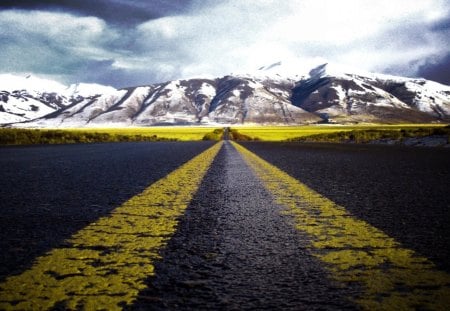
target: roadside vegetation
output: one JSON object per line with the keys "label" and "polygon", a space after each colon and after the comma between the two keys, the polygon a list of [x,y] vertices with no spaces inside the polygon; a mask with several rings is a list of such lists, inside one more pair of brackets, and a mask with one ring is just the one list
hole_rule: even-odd
{"label": "roadside vegetation", "polygon": [[321,134],[330,134],[338,132],[343,132],[373,130],[383,131],[386,130],[399,131],[403,129],[407,131],[422,128],[431,129],[442,128],[446,125],[422,124],[402,124],[400,125],[315,125],[293,126],[267,126],[245,127],[247,126],[233,128],[234,130],[238,130],[240,134],[248,136],[254,140],[271,141],[287,141],[292,139],[296,140],[302,137],[309,137]]}
{"label": "roadside vegetation", "polygon": [[241,133],[236,129],[229,129],[229,138],[230,140],[243,141],[247,141],[258,140],[260,139],[256,137],[252,137],[248,135]]}
{"label": "roadside vegetation", "polygon": [[341,131],[329,133],[324,133],[312,135],[296,137],[287,139],[287,141],[321,142],[350,143],[366,143],[373,142],[400,143],[411,138],[438,137],[446,137],[448,143],[450,140],[450,126],[445,127],[413,127],[397,129],[359,129],[347,131]]}
{"label": "roadside vegetation", "polygon": [[232,129],[242,135],[249,137],[247,140],[278,141],[328,142],[344,142],[365,143],[375,141],[383,141],[400,142],[408,138],[433,136],[437,135],[442,136],[449,136],[450,127],[440,124],[403,124],[399,125],[315,125],[276,127],[271,126],[265,127],[261,126],[255,127],[240,127]]}
{"label": "roadside vegetation", "polygon": [[215,129],[211,132],[206,133],[203,137],[202,140],[211,140],[218,141],[223,139],[224,131],[224,129],[220,128],[219,129]]}
{"label": "roadside vegetation", "polygon": [[68,130],[52,130],[30,129],[0,129],[0,145],[20,145],[43,144],[60,144],[83,143],[108,142],[120,142],[143,141],[159,141],[178,140],[174,138],[165,138],[154,135],[130,134],[102,133],[90,131]]}
{"label": "roadside vegetation", "polygon": [[269,126],[222,128],[212,127],[168,127],[128,128],[48,129],[34,129],[0,128],[0,145],[60,144],[80,143],[115,142],[169,141],[194,141],[207,140],[218,141],[225,138],[238,141],[273,141],[326,142],[344,142],[365,143],[374,141],[400,143],[407,139],[434,136],[447,137],[447,144],[450,139],[450,126],[425,124],[421,125],[413,124],[407,125],[374,125],[298,126]]}
{"label": "roadside vegetation", "polygon": [[[214,131],[217,127],[173,126],[157,126],[153,127],[141,127],[119,128],[93,128],[88,130],[93,132],[114,134],[125,135],[136,135],[151,136],[155,135],[162,140],[165,139],[183,141],[193,141],[202,140],[205,134]],[[80,130],[86,130],[84,129],[77,129]]]}
{"label": "roadside vegetation", "polygon": [[155,127],[153,128],[126,128],[108,129],[104,128],[88,129],[30,129],[4,128],[0,129],[0,145],[20,145],[43,144],[59,144],[82,143],[115,142],[172,141],[185,141],[202,140],[207,133],[212,132],[215,128],[173,127]]}

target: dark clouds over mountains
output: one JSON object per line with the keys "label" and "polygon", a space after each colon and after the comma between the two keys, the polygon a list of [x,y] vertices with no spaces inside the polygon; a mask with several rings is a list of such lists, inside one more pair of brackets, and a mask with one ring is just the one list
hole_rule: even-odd
{"label": "dark clouds over mountains", "polygon": [[94,1],[86,0],[66,0],[60,1],[56,0],[34,1],[21,1],[8,0],[0,2],[0,8],[9,9],[44,10],[69,12],[71,13],[86,16],[96,16],[108,22],[108,23],[133,26],[139,23],[169,15],[174,15],[183,13],[184,9],[190,5],[190,0],[173,1],[157,0],[148,1],[124,0],[98,0]]}
{"label": "dark clouds over mountains", "polygon": [[76,82],[95,82],[120,87],[202,75],[219,76],[238,71],[249,71],[282,60],[294,60],[305,69],[323,62],[333,62],[360,69],[409,76],[419,76],[450,84],[450,4],[448,0],[376,0],[325,0],[281,1],[269,0],[251,1],[229,0],[148,1],[140,0],[56,1],[6,1],[0,2],[0,72],[41,75],[67,83]]}

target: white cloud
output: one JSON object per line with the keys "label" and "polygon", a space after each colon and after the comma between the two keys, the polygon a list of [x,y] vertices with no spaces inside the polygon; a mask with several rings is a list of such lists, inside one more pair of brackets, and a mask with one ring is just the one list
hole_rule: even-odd
{"label": "white cloud", "polygon": [[[149,57],[155,56],[154,60],[172,61],[175,71],[182,67],[182,72],[173,72],[173,75],[193,75],[205,72],[221,74],[238,71],[253,70],[262,65],[282,59],[303,59],[308,64],[318,59],[358,66],[365,70],[382,70],[398,63],[406,63],[448,50],[442,39],[432,34],[420,34],[426,31],[426,26],[446,15],[441,12],[446,12],[446,1],[396,0],[381,0],[377,1],[359,0],[262,1],[244,1],[233,0],[205,7],[200,0],[189,15],[168,17],[150,21],[139,26],[139,33],[145,39],[149,49]],[[415,31],[420,35],[421,42],[414,42]],[[395,41],[409,41],[408,45],[400,45]],[[402,26],[410,23],[409,29]]]}
{"label": "white cloud", "polygon": [[129,85],[131,80],[147,83],[206,74],[216,76],[237,72],[253,71],[259,67],[282,60],[290,62],[303,69],[321,62],[329,61],[364,70],[382,71],[394,67],[403,68],[405,74],[413,75],[426,59],[449,53],[447,33],[431,30],[434,24],[445,18],[449,18],[448,0],[286,0],[282,1],[270,0],[249,1],[233,0],[226,1],[208,0],[196,0],[187,13],[155,19],[129,28],[113,28],[100,18],[76,16],[68,13],[55,12],[8,10],[0,12],[0,39],[6,43],[0,51],[0,68],[21,70],[53,67],[55,75],[73,74],[77,78],[88,76],[105,80],[114,73],[114,79],[120,79],[119,73],[123,73],[123,85]]}
{"label": "white cloud", "polygon": [[69,14],[40,11],[7,10],[0,12],[0,23],[3,34],[8,33],[18,33],[30,36],[39,35],[47,38],[61,45],[85,45],[104,40],[105,33],[107,32],[107,26],[104,21],[95,17],[77,17]]}
{"label": "white cloud", "polygon": [[6,10],[0,12],[0,37],[6,46],[0,50],[2,68],[10,69],[15,67],[20,71],[32,71],[41,70],[45,73],[54,71],[75,70],[78,63],[85,61],[104,60],[116,56],[102,46],[117,37],[116,33],[110,29],[104,21],[95,17],[80,17],[69,14],[40,11]]}

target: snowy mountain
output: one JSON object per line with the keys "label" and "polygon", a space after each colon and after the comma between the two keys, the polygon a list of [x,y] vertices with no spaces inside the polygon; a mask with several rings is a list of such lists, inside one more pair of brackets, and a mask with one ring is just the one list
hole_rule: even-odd
{"label": "snowy mountain", "polygon": [[407,122],[428,122],[439,121],[448,122],[450,118],[450,87],[434,82],[423,79],[413,79],[377,74],[362,74],[341,73],[327,74],[323,65],[310,71],[310,77],[299,81],[292,90],[292,100],[293,104],[317,115],[327,121],[342,123],[355,122],[380,122],[384,123]]}
{"label": "snowy mountain", "polygon": [[55,82],[29,78],[16,79],[11,76],[0,75],[0,123],[25,122],[17,126],[58,127],[102,126],[142,126],[168,124],[302,124],[335,122],[340,123],[373,122],[387,123],[410,122],[450,122],[450,87],[422,79],[413,79],[366,73],[350,73],[328,69],[325,64],[313,69],[308,74],[300,75],[291,67],[287,67],[279,62],[262,68],[253,74],[236,74],[214,79],[199,79],[177,80],[164,83],[121,89],[89,84],[80,84],[66,87]]}
{"label": "snowy mountain", "polygon": [[68,87],[57,82],[30,76],[24,77],[20,77],[8,74],[0,74],[0,124],[22,122],[37,119],[63,109],[70,105],[84,101],[93,98],[97,95],[110,93],[115,90],[114,88],[93,84],[75,84]]}

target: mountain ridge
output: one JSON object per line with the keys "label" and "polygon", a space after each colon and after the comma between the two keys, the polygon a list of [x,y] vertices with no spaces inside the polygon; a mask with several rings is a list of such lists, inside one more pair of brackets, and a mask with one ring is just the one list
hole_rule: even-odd
{"label": "mountain ridge", "polygon": [[328,72],[327,63],[314,68],[306,75],[283,75],[276,71],[283,66],[281,61],[261,68],[257,74],[237,74],[214,78],[194,78],[119,89],[93,84],[78,84],[67,87],[48,80],[39,81],[34,79],[34,88],[24,84],[29,78],[22,79],[23,86],[4,83],[5,75],[0,75],[0,124],[11,124],[27,127],[72,127],[177,125],[244,124],[279,124],[286,125],[328,123],[407,123],[450,122],[450,86],[426,80],[374,74]]}

